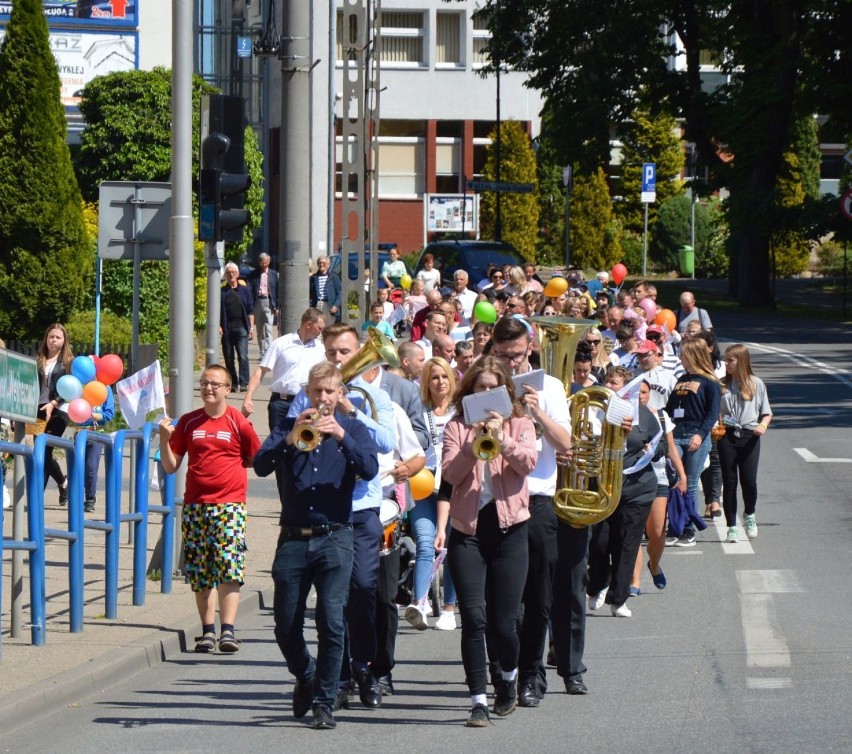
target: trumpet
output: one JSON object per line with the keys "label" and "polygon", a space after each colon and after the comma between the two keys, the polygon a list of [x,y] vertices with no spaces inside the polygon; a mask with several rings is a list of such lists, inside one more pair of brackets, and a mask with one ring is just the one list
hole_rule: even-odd
{"label": "trumpet", "polygon": [[501,445],[492,434],[490,429],[484,431],[475,438],[472,445],[472,451],[476,458],[480,460],[489,461],[493,460],[501,453]]}
{"label": "trumpet", "polygon": [[317,425],[320,419],[329,414],[326,404],[322,403],[318,406],[311,424],[303,426],[298,431],[295,443],[297,449],[304,452],[308,452],[316,449],[323,439],[322,433],[317,430]]}

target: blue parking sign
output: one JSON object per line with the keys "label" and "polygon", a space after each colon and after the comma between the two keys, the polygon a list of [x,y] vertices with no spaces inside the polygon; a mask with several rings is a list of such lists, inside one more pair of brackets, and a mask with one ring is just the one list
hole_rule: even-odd
{"label": "blue parking sign", "polygon": [[642,169],[641,198],[641,202],[646,203],[653,203],[656,199],[656,163],[644,163]]}

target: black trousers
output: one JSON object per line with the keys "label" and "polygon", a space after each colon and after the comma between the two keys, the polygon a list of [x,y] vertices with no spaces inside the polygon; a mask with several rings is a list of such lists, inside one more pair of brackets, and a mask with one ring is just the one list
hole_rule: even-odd
{"label": "black trousers", "polygon": [[530,519],[527,523],[529,546],[528,570],[523,597],[523,613],[519,630],[520,650],[518,665],[519,669],[519,685],[533,683],[539,695],[543,695],[547,689],[544,656],[553,596],[553,582],[558,555],[557,546],[557,519],[554,511],[552,497],[537,495],[530,498]]}
{"label": "black trousers", "polygon": [[607,603],[619,606],[625,603],[630,595],[629,588],[645,525],[651,509],[651,504],[620,503],[613,514],[607,519],[595,525],[596,529],[589,551],[589,574],[588,595],[598,594],[609,586]]}
{"label": "black trousers", "polygon": [[517,628],[527,571],[528,541],[526,522],[512,526],[505,532],[501,531],[497,518],[496,503],[487,504],[479,513],[476,534],[470,536],[452,528],[448,540],[448,557],[451,573],[456,589],[462,625],[461,634],[461,653],[470,695],[485,694],[487,688],[486,625],[490,633],[495,659],[504,670],[513,671],[517,666],[520,648]]}
{"label": "black trousers", "polygon": [[[46,488],[48,479],[52,478],[60,487],[65,483],[66,477],[53,454],[54,448],[48,445],[45,449],[44,474],[44,487]],[[54,409],[46,425],[45,433],[58,437],[62,436],[68,424],[68,417],[64,412]],[[46,414],[40,409],[37,414],[38,418],[44,419]]]}
{"label": "black trousers", "polygon": [[554,644],[557,661],[557,673],[566,681],[580,679],[587,669],[583,662],[586,616],[586,588],[588,581],[588,556],[590,531],[588,527],[577,529],[557,520],[556,542],[557,546],[557,558],[554,574],[553,590],[554,594],[551,613]]}
{"label": "black trousers", "polygon": [[372,666],[373,674],[377,677],[390,675],[395,663],[395,647],[399,621],[399,612],[395,600],[397,594],[401,563],[401,550],[398,548],[386,555],[380,557],[376,598],[376,617],[375,621],[377,642],[376,654]]}
{"label": "black trousers", "polygon": [[270,432],[274,430],[280,424],[285,420],[293,401],[283,398],[270,398],[268,405],[268,420]]}
{"label": "black trousers", "polygon": [[735,526],[737,522],[737,499],[738,481],[742,488],[745,515],[753,515],[756,509],[757,497],[757,475],[760,453],[760,437],[742,430],[739,439],[729,432],[718,441],[718,445],[723,481],[723,506],[728,527]]}

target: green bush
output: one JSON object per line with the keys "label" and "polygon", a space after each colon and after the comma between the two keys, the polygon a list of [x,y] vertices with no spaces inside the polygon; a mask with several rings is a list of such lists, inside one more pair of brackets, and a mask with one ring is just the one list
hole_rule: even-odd
{"label": "green bush", "polygon": [[641,275],[642,270],[643,250],[643,240],[642,235],[631,231],[623,230],[621,236],[622,257],[621,261],[627,268],[630,274],[634,276]]}
{"label": "green bush", "polygon": [[622,256],[620,242],[613,219],[611,200],[603,169],[599,168],[592,175],[576,177],[571,204],[571,253],[573,265],[582,269],[609,270]]}
{"label": "green bush", "polygon": [[827,277],[841,277],[844,271],[844,255],[845,245],[833,240],[827,241],[819,245],[816,251],[818,260],[816,270],[820,274]]}
{"label": "green bush", "polygon": [[[129,346],[132,339],[132,321],[102,309],[100,327],[100,343],[112,346]],[[95,325],[95,310],[77,312],[70,317],[66,324],[70,342],[79,343],[93,344],[95,339],[94,335]]]}

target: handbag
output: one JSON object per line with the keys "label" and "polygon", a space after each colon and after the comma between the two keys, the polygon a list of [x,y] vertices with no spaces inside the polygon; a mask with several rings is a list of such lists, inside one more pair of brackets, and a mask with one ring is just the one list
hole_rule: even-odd
{"label": "handbag", "polygon": [[710,429],[711,438],[713,441],[717,441],[726,435],[726,428],[722,421],[720,417],[716,424]]}

